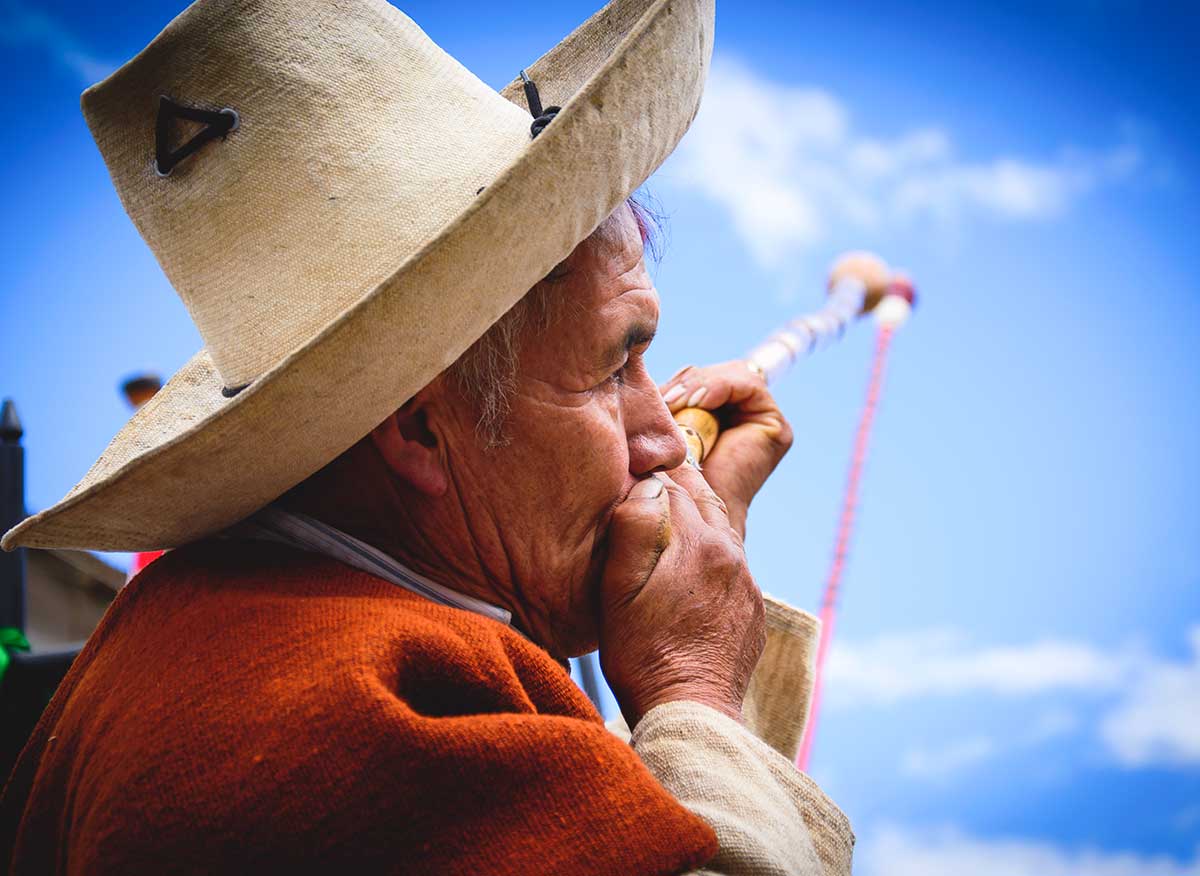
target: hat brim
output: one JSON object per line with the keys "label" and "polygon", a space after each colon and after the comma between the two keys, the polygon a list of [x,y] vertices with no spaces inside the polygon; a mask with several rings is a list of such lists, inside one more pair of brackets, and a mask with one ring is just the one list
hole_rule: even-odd
{"label": "hat brim", "polygon": [[[531,74],[566,89],[581,82],[552,123],[466,209],[427,244],[315,336],[231,399],[222,394],[223,383],[205,350],[196,354],[121,430],[86,476],[57,504],[23,521],[4,536],[2,546],[143,550],[178,546],[222,529],[259,509],[345,451],[452,363],[644,181],[673,150],[697,112],[712,50],[714,0],[619,0],[602,9],[531,67]],[[490,289],[491,295],[455,295],[461,289]],[[502,92],[512,99],[515,83]]]}

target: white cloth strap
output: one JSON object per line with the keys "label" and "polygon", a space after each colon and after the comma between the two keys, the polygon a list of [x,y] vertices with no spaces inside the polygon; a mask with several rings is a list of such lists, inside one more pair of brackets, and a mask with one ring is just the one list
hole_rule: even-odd
{"label": "white cloth strap", "polygon": [[229,530],[230,536],[282,543],[303,550],[328,556],[359,570],[383,579],[440,604],[471,611],[509,626],[511,622],[511,612],[437,583],[410,569],[382,551],[326,523],[296,512],[269,505]]}

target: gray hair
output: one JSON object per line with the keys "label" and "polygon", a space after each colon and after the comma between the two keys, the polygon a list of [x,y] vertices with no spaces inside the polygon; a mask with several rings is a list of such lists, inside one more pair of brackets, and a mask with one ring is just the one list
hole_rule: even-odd
{"label": "gray hair", "polygon": [[[550,329],[561,315],[563,298],[558,287],[567,280],[570,272],[564,260],[530,290],[497,322],[450,366],[447,373],[462,396],[474,407],[477,414],[476,433],[486,450],[506,446],[510,440],[504,429],[518,383],[520,355],[524,341],[536,338]],[[660,213],[649,207],[645,195],[626,200],[639,229],[647,255],[654,260],[658,259],[663,218]],[[611,241],[616,237],[617,209],[597,227],[580,245],[596,246]]]}

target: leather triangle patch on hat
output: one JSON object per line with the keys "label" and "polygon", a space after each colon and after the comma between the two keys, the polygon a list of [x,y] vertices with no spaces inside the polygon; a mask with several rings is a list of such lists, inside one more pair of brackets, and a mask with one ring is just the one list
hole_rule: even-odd
{"label": "leather triangle patch on hat", "polygon": [[[204,110],[179,104],[164,95],[160,97],[159,108],[156,121],[155,142],[156,150],[155,169],[160,177],[167,177],[179,163],[198,151],[208,142],[224,138],[238,127],[239,119],[237,112],[229,107],[218,111]],[[183,144],[173,149],[170,147],[172,123],[177,120],[199,123],[204,126]]]}

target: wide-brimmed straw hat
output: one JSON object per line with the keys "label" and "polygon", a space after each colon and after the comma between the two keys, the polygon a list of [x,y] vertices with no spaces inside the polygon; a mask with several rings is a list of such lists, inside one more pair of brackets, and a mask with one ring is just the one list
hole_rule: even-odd
{"label": "wide-brimmed straw hat", "polygon": [[83,95],[82,108],[124,205],[188,309],[206,345],[133,417],[81,481],[58,504],[25,520],[5,536],[2,545],[137,550],[176,546],[222,529],[265,505],[347,449],[446,368],[635,190],[673,150],[698,109],[712,48],[713,0],[615,0],[527,68],[531,89],[518,78],[497,94],[437,46],[411,20],[383,0],[200,0],[180,15],[139,55]]}

